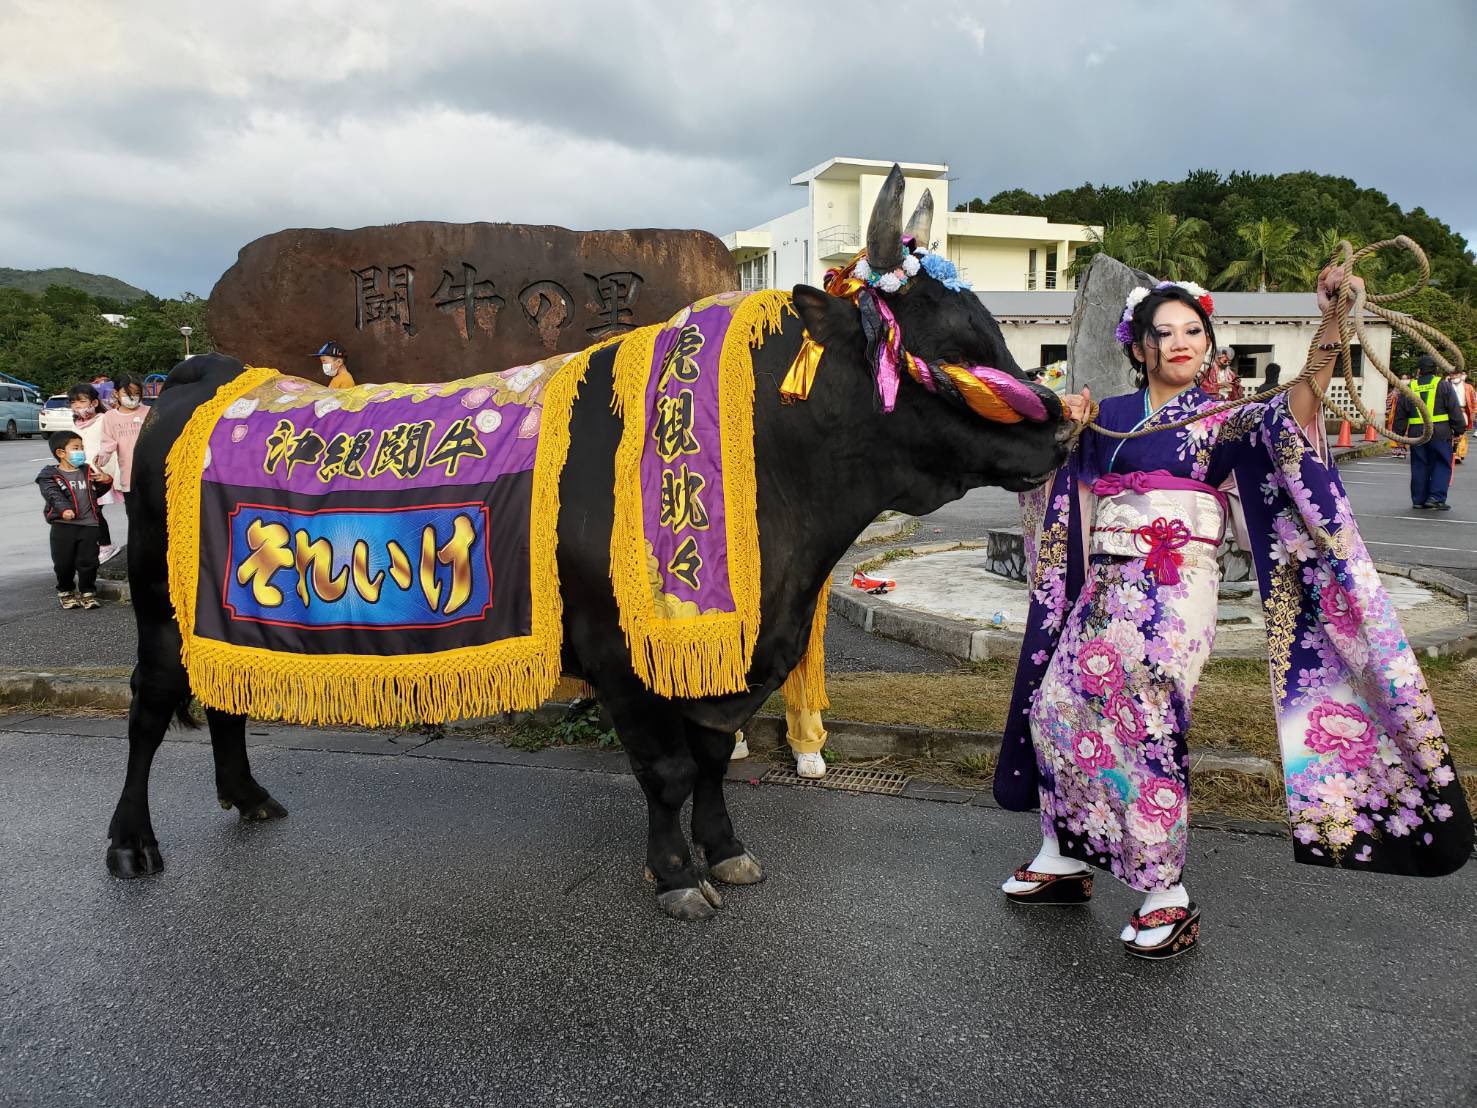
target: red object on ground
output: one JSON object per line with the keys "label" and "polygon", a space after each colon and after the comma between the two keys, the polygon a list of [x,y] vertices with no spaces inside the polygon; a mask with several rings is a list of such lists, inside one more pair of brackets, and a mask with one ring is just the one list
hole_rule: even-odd
{"label": "red object on ground", "polygon": [[1351,437],[1351,425],[1349,420],[1342,420],[1335,447],[1346,448],[1352,446]]}
{"label": "red object on ground", "polygon": [[878,595],[884,594],[896,587],[895,580],[875,578],[858,571],[854,573],[851,583],[853,587]]}
{"label": "red object on ground", "polygon": [[1363,439],[1364,442],[1377,442],[1379,437],[1374,424],[1371,422],[1366,423]]}

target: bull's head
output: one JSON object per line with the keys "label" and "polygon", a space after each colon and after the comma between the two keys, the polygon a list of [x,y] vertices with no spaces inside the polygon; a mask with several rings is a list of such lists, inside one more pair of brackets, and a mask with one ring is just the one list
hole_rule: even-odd
{"label": "bull's head", "polygon": [[[825,347],[816,383],[834,374],[855,382],[861,377],[879,379],[879,318],[884,342],[889,332],[902,341],[897,360],[902,370],[883,385],[879,433],[904,446],[923,483],[940,486],[931,493],[918,488],[918,500],[946,502],[969,488],[988,484],[1018,490],[1037,485],[1064,459],[1072,431],[1056,394],[1026,379],[1007,347],[999,325],[973,292],[950,287],[924,269],[908,261],[912,245],[927,249],[934,202],[927,192],[904,230],[902,219],[903,175],[895,164],[878,195],[868,227],[866,261],[828,282],[829,293],[803,284],[794,288],[794,303],[811,338]],[[895,403],[887,394],[896,387]]]}

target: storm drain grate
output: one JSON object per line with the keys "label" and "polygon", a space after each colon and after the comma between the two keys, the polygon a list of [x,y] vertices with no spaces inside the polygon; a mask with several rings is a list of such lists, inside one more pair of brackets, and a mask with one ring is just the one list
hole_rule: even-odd
{"label": "storm drain grate", "polygon": [[822,788],[857,793],[873,793],[887,795],[899,795],[910,780],[908,776],[898,772],[850,767],[828,767],[825,777],[817,779],[801,778],[793,768],[776,768],[769,770],[761,780],[765,783],[772,783],[796,786]]}

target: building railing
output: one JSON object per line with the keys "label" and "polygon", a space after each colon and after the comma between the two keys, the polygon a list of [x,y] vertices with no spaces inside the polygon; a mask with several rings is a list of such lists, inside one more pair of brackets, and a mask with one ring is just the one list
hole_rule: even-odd
{"label": "building railing", "polygon": [[752,292],[765,290],[768,286],[764,278],[746,276],[741,278],[740,285],[740,291],[747,292]]}
{"label": "building railing", "polygon": [[[1040,281],[1040,287],[1050,291],[1059,288],[1058,277],[1058,269],[1048,268],[1043,271]],[[1026,290],[1036,290],[1038,286],[1038,278],[1035,272],[1029,270],[1024,273],[1024,286]]]}
{"label": "building railing", "polygon": [[821,259],[848,258],[859,251],[861,240],[860,227],[845,225],[836,225],[820,230],[817,234],[818,255]]}

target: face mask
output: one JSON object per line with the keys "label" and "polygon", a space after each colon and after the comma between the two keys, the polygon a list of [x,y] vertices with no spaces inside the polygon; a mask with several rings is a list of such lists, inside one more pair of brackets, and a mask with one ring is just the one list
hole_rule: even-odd
{"label": "face mask", "polygon": [[138,407],[141,402],[139,398],[128,395],[124,395],[121,399],[122,406],[128,409],[132,409]]}
{"label": "face mask", "polygon": [[334,363],[330,361],[324,361],[322,364],[322,369],[324,374],[331,377],[335,375],[336,371]]}
{"label": "face mask", "polygon": [[92,415],[96,408],[91,404],[84,406],[71,408],[74,416],[78,418],[86,418]]}
{"label": "face mask", "polygon": [[70,450],[68,453],[68,462],[74,466],[80,467],[86,463],[86,456],[84,450]]}

